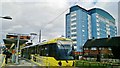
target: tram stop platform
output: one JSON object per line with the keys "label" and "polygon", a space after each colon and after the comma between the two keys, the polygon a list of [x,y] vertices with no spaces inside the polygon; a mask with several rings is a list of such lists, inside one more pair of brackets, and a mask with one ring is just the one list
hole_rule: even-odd
{"label": "tram stop platform", "polygon": [[13,63],[9,60],[11,59],[8,59],[8,63],[3,65],[2,61],[3,63],[3,57],[0,53],[0,68],[24,68],[29,67],[27,68],[31,67],[29,68],[33,67],[32,68],[37,66],[37,65],[33,63],[28,60],[21,58],[19,60],[19,64]]}

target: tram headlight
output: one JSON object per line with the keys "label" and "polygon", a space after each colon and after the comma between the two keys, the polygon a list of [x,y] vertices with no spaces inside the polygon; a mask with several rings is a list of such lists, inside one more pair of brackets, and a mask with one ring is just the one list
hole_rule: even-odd
{"label": "tram headlight", "polygon": [[62,66],[62,62],[60,60],[58,63],[59,66]]}

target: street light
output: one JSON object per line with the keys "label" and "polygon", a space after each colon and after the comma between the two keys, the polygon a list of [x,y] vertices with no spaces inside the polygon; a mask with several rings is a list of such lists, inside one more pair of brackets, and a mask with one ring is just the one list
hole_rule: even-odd
{"label": "street light", "polygon": [[[11,20],[13,19],[9,16],[3,16],[5,17],[0,16],[0,18],[4,19],[8,19]],[[1,52],[2,54],[2,50],[1,48]],[[2,30],[1,29],[1,31],[2,31]]]}
{"label": "street light", "polygon": [[[0,16],[0,18],[5,19],[13,20],[12,19],[12,17],[8,16]],[[1,27],[1,29],[2,29],[2,28]],[[2,33],[2,30],[1,31]]]}
{"label": "street light", "polygon": [[0,18],[7,19],[13,20],[12,19],[10,16],[7,16],[1,17],[0,15]]}
{"label": "street light", "polygon": [[32,42],[36,35],[37,37],[37,34],[35,33],[30,33],[31,36],[35,36],[32,38],[31,39],[31,44]]}
{"label": "street light", "polygon": [[16,64],[19,64],[18,57],[19,59],[19,54],[18,50],[19,50],[20,38],[20,34],[18,34],[17,41],[16,54],[17,52],[16,59]]}

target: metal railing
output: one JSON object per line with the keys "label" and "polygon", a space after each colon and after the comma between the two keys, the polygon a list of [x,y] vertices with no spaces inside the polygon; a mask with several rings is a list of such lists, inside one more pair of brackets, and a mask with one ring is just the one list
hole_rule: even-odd
{"label": "metal railing", "polygon": [[6,55],[2,55],[1,53],[1,57],[2,61],[1,59],[2,62],[0,66],[0,68],[1,68],[5,66],[5,61]]}
{"label": "metal railing", "polygon": [[[31,55],[31,61],[40,66],[57,66],[59,65],[54,62],[58,62],[56,61],[52,58],[39,56],[33,55]],[[54,61],[51,61],[52,60]]]}

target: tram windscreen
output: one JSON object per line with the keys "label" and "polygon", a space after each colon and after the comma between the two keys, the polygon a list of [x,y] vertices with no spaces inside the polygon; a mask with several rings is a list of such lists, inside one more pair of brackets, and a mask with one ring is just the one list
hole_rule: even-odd
{"label": "tram windscreen", "polygon": [[74,59],[72,55],[71,57],[72,49],[72,42],[70,41],[58,41],[58,45],[57,43],[58,47],[58,51],[60,51],[58,53],[59,57],[58,55],[59,59],[64,60],[70,60]]}

